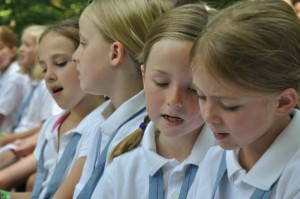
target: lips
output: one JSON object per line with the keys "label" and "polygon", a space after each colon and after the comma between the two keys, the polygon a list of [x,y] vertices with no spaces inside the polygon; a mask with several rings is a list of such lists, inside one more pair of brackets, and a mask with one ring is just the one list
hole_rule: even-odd
{"label": "lips", "polygon": [[172,124],[179,124],[183,122],[183,119],[179,118],[180,117],[166,115],[162,115],[163,118],[168,122]]}
{"label": "lips", "polygon": [[227,133],[218,132],[214,132],[214,137],[218,140],[222,140],[226,138],[226,137],[230,135]]}
{"label": "lips", "polygon": [[57,87],[52,87],[51,90],[54,95],[57,94],[63,90],[63,87],[61,87],[55,86]]}

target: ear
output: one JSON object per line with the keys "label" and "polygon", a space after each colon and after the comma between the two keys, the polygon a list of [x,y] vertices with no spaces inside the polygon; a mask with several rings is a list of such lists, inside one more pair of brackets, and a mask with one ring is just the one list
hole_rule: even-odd
{"label": "ear", "polygon": [[145,67],[143,63],[140,68],[141,70],[143,81],[145,78]]}
{"label": "ear", "polygon": [[119,42],[113,42],[111,46],[110,61],[113,66],[116,66],[120,64],[123,60],[125,56],[125,50],[123,44],[122,44]]}
{"label": "ear", "polygon": [[278,116],[283,116],[287,114],[293,109],[295,108],[295,107],[298,103],[298,95],[295,89],[291,88],[288,88],[280,92],[276,98],[277,102],[276,112]]}
{"label": "ear", "polygon": [[143,82],[144,87],[145,89],[145,66],[143,63],[140,68],[141,70]]}

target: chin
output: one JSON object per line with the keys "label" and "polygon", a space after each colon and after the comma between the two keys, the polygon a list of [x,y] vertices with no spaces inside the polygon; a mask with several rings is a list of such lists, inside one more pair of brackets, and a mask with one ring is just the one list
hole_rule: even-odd
{"label": "chin", "polygon": [[218,142],[218,145],[222,148],[226,150],[235,150],[240,148],[240,146],[236,144],[230,143],[228,143]]}

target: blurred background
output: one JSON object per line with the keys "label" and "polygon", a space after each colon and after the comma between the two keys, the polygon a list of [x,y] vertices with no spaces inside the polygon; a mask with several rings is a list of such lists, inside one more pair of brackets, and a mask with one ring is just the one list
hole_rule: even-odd
{"label": "blurred background", "polygon": [[[10,27],[16,34],[19,39],[23,29],[29,25],[36,24],[42,25],[51,23],[55,21],[75,16],[79,16],[81,12],[88,2],[88,0],[0,0],[0,25],[5,25]],[[216,8],[222,8],[235,0],[205,0],[204,2],[208,3]],[[167,3],[172,3],[177,0],[163,0]]]}

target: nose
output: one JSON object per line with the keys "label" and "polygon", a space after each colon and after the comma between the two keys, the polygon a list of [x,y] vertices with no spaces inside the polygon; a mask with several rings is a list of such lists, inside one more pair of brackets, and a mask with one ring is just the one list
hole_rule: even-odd
{"label": "nose", "polygon": [[178,109],[182,107],[183,107],[183,92],[181,88],[179,87],[174,87],[171,91],[167,93],[168,97],[167,95],[167,102],[168,106],[169,106],[174,109]]}
{"label": "nose", "polygon": [[221,122],[221,120],[218,114],[218,109],[217,111],[216,105],[213,104],[207,101],[204,102],[200,101],[199,100],[199,105],[202,116],[205,122],[212,124],[220,124]]}
{"label": "nose", "polygon": [[48,68],[46,72],[44,77],[45,81],[50,82],[55,81],[57,78],[55,73],[52,69]]}
{"label": "nose", "polygon": [[72,60],[76,63],[79,63],[78,54],[78,47],[75,52],[74,52],[72,56]]}

